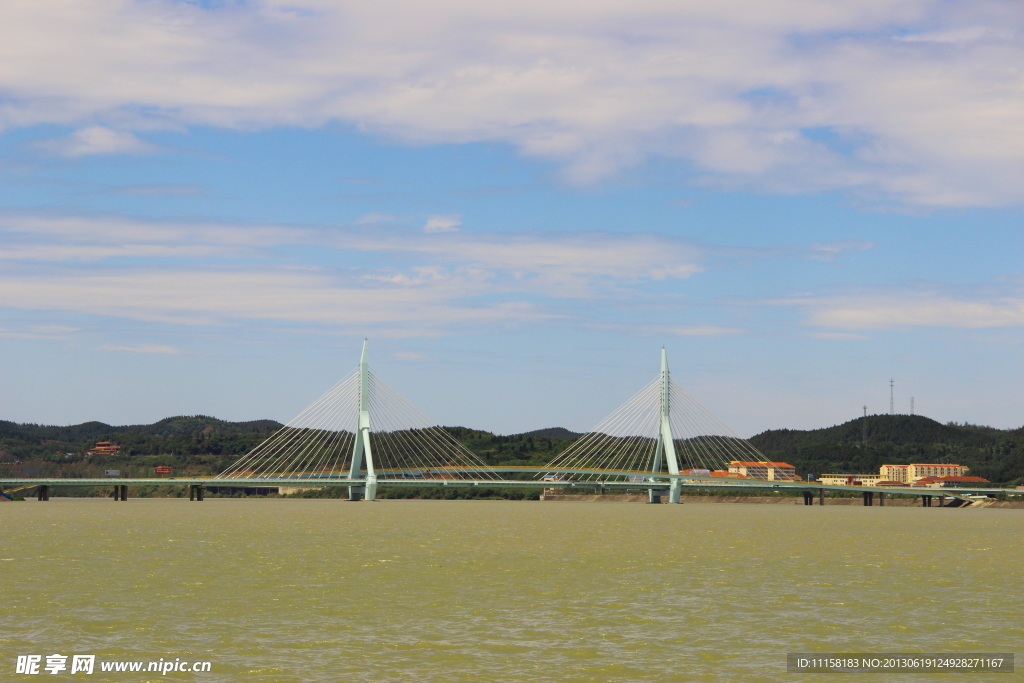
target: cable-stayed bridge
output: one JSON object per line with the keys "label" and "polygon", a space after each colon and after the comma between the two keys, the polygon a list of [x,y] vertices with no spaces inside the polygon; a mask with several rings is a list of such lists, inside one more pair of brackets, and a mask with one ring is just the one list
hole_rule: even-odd
{"label": "cable-stayed bridge", "polygon": [[[364,342],[359,366],[283,427],[220,474],[212,477],[123,479],[0,479],[0,486],[36,487],[39,500],[47,500],[50,486],[114,486],[115,500],[127,500],[127,485],[190,486],[190,498],[202,500],[204,487],[348,487],[349,500],[375,500],[380,487],[464,486],[570,488],[609,490],[647,490],[650,502],[679,502],[683,488],[717,490],[796,489],[803,492],[805,504],[811,504],[816,493],[822,505],[826,490],[863,493],[865,505],[872,505],[876,494],[883,505],[885,493],[921,495],[923,504],[930,505],[932,496],[964,499],[965,491],[924,491],[899,488],[824,485],[776,475],[774,465],[748,441],[739,437],[672,380],[666,352],[662,349],[659,375],[593,429],[578,438],[544,467],[492,467],[418,410],[370,370],[368,343]],[[729,471],[729,464],[738,461],[765,474],[764,478],[739,478]]]}

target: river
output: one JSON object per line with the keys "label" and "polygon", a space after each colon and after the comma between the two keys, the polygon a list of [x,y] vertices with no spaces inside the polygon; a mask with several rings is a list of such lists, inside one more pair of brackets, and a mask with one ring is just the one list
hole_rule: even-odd
{"label": "river", "polygon": [[[1022,511],[897,507],[381,500],[374,503],[283,499],[129,499],[55,499],[0,504],[0,584],[4,614],[0,627],[0,680],[33,680],[13,674],[17,655],[95,653],[98,659],[211,661],[211,673],[41,675],[40,680],[535,682],[540,681],[787,681],[786,652],[1012,652],[1024,643]],[[812,674],[812,681],[850,680],[843,674]],[[1013,676],[987,674],[971,680],[1010,680]],[[919,682],[936,678],[917,674],[902,678]]]}

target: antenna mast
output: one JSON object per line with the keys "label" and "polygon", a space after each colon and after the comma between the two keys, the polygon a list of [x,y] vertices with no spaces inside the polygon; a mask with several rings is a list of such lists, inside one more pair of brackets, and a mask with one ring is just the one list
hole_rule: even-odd
{"label": "antenna mast", "polygon": [[862,421],[862,443],[866,444],[868,435],[867,424],[866,420],[867,416],[867,407],[865,404],[863,407],[864,415]]}
{"label": "antenna mast", "polygon": [[894,380],[890,378],[890,415],[894,415]]}

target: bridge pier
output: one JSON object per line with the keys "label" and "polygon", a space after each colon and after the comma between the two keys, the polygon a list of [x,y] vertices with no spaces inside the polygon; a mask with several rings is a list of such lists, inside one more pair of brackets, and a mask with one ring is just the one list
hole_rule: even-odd
{"label": "bridge pier", "polygon": [[670,486],[669,495],[669,503],[677,504],[681,504],[681,482],[677,479],[673,479]]}
{"label": "bridge pier", "polygon": [[190,501],[204,501],[204,489],[203,485],[190,485],[189,488]]}
{"label": "bridge pier", "polygon": [[361,486],[348,486],[349,496],[348,501],[360,501],[362,498],[365,491],[365,487]]}
{"label": "bridge pier", "polygon": [[649,489],[649,503],[654,504],[660,504],[662,491],[658,489],[653,489]]}
{"label": "bridge pier", "polygon": [[922,495],[921,498],[922,503],[922,507],[930,507],[931,505],[931,496],[929,495]]}
{"label": "bridge pier", "polygon": [[814,496],[812,491],[803,491],[804,506],[813,505],[813,500]]}
{"label": "bridge pier", "polygon": [[825,505],[825,492],[824,488],[820,488],[819,491],[819,505],[821,506]]}
{"label": "bridge pier", "polygon": [[873,492],[869,491],[864,491],[862,495],[863,495],[863,502],[864,506],[872,506],[874,497]]}
{"label": "bridge pier", "polygon": [[878,492],[878,496],[879,506],[884,506],[885,504],[885,493],[883,492]]}
{"label": "bridge pier", "polygon": [[126,485],[116,485],[115,488],[115,500],[124,501],[128,501],[128,496],[127,492],[128,486]]}
{"label": "bridge pier", "polygon": [[37,500],[41,502],[49,500],[49,485],[40,485],[37,489]]}

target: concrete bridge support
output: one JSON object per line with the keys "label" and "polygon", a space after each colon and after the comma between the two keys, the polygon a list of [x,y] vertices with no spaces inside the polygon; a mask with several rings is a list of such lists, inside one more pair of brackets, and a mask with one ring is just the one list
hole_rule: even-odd
{"label": "concrete bridge support", "polygon": [[931,502],[932,496],[928,495],[922,495],[921,498],[922,503],[922,507],[931,507]]}
{"label": "concrete bridge support", "polygon": [[49,486],[45,485],[40,485],[37,489],[37,500],[41,502],[49,500]]}
{"label": "concrete bridge support", "polygon": [[804,506],[813,505],[814,494],[810,491],[803,491]]}
{"label": "concrete bridge support", "polygon": [[878,496],[879,506],[884,506],[885,504],[885,493],[883,492],[878,492]]}
{"label": "concrete bridge support", "polygon": [[864,506],[873,506],[874,493],[870,491],[864,491],[862,495],[863,495],[863,502]]}
{"label": "concrete bridge support", "polygon": [[374,469],[374,461],[370,438],[371,431],[369,407],[368,362],[368,341],[364,340],[360,364],[360,384],[359,413],[357,430],[355,434],[349,474],[349,479],[358,479],[362,478],[361,470],[364,463],[366,467],[366,485],[349,487],[349,501],[356,501],[363,499],[370,501],[375,500],[377,485],[377,480]]}
{"label": "concrete bridge support", "polygon": [[661,504],[662,489],[653,489],[649,489],[649,503],[654,504]]}
{"label": "concrete bridge support", "polygon": [[819,505],[821,506],[825,505],[825,492],[824,488],[820,488],[818,492],[819,500]]}
{"label": "concrete bridge support", "polygon": [[201,485],[190,485],[189,488],[190,501],[204,501],[204,487]]}

